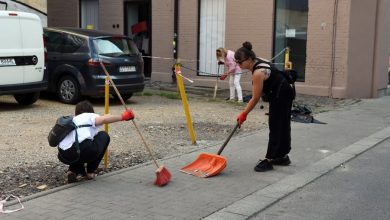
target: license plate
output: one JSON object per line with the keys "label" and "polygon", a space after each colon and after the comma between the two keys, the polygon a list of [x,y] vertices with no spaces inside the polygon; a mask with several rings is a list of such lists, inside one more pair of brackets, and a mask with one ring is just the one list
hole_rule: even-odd
{"label": "license plate", "polygon": [[119,72],[135,72],[136,70],[135,66],[123,66],[119,67]]}
{"label": "license plate", "polygon": [[0,58],[0,66],[15,66],[16,64],[14,58]]}

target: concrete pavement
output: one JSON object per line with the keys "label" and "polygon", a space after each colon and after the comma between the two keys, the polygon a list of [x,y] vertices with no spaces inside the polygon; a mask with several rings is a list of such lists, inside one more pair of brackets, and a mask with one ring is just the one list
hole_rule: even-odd
{"label": "concrete pavement", "polygon": [[331,219],[344,220],[381,220],[390,219],[390,193],[389,195],[390,175],[389,171],[390,163],[390,139],[386,139],[385,141],[372,148],[340,166],[301,189],[284,198],[266,209],[250,219],[257,220],[310,220],[314,219],[319,220],[327,220]]}
{"label": "concrete pavement", "polygon": [[79,184],[73,184],[28,197],[24,203],[25,209],[19,212],[6,215],[0,215],[0,219],[74,219],[78,218],[89,219],[212,219],[247,219],[255,215],[311,182],[334,169],[338,166],[380,143],[390,136],[390,96],[377,99],[366,100],[339,110],[319,114],[314,117],[327,125],[292,123],[292,151],[290,155],[293,164],[287,167],[280,167],[274,166],[275,170],[267,173],[257,173],[253,171],[253,167],[259,158],[263,158],[266,150],[268,131],[245,134],[240,133],[232,138],[222,155],[227,158],[228,165],[220,176],[204,179],[191,176],[180,172],[181,167],[194,160],[201,151],[216,153],[219,146],[208,147],[188,154],[175,156],[161,161],[173,174],[173,178],[169,185],[160,188],[153,185],[155,166],[151,163],[126,169],[96,178],[96,181],[83,182]]}

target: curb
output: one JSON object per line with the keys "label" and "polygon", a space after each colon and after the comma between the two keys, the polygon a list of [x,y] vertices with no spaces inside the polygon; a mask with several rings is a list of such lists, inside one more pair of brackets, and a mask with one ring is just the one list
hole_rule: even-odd
{"label": "curb", "polygon": [[316,180],[340,166],[381,143],[390,138],[390,126],[384,129],[358,141],[351,145],[317,162],[303,170],[295,174],[289,176],[275,183],[269,185],[264,188],[254,192],[251,194],[208,216],[202,219],[211,220],[240,220],[249,219],[291,194]]}

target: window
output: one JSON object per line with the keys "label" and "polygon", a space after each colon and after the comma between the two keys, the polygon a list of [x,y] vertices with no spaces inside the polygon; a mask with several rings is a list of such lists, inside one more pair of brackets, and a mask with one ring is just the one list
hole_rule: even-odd
{"label": "window", "polygon": [[52,52],[61,52],[61,49],[63,41],[62,35],[61,33],[46,31],[44,33],[44,37],[46,45],[47,51]]}
{"label": "window", "polygon": [[199,22],[200,26],[199,33],[199,68],[200,72],[199,75],[213,75],[215,76],[218,70],[217,66],[217,62],[215,52],[217,48],[225,46],[225,24],[226,4],[226,0],[200,0],[200,13]]}
{"label": "window", "polygon": [[124,55],[134,55],[138,54],[138,51],[135,46],[134,42],[128,39],[124,38],[106,38],[104,39],[98,39],[94,40],[94,44],[97,51],[99,55],[109,56],[112,57],[116,57]]}
{"label": "window", "polygon": [[93,29],[97,30],[99,27],[98,28],[99,22],[99,1],[97,0],[80,0],[80,22],[81,28],[88,29]]}
{"label": "window", "polygon": [[[308,16],[308,0],[275,0],[275,14],[274,37],[274,49],[273,54],[276,55],[286,47],[290,47],[290,61],[292,62],[292,66],[298,73],[297,81],[304,81],[305,77],[306,53],[307,30]],[[279,56],[274,61],[278,69],[283,70],[284,56]]]}
{"label": "window", "polygon": [[87,41],[87,40],[81,37],[73,35],[71,35],[67,34],[69,35],[64,35],[64,41],[62,51],[64,53],[68,53],[85,52],[89,52]]}

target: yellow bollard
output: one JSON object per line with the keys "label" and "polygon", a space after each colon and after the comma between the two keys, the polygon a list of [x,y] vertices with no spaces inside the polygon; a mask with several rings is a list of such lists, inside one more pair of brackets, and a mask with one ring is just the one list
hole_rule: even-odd
{"label": "yellow bollard", "polygon": [[288,46],[286,49],[285,55],[285,59],[284,70],[291,70],[292,68],[292,62],[290,62],[289,57],[290,52],[290,48]]}
{"label": "yellow bollard", "polygon": [[[109,79],[107,75],[105,78],[105,114],[108,114],[109,112],[109,94],[110,96],[109,89]],[[108,147],[104,155],[104,169],[106,170],[108,166],[109,161],[108,160]],[[105,132],[109,133],[109,128],[108,124],[104,124],[104,128]]]}
{"label": "yellow bollard", "polygon": [[175,71],[176,75],[177,83],[180,93],[184,110],[186,115],[187,125],[190,137],[191,137],[192,143],[193,144],[197,143],[196,142],[195,132],[194,131],[191,116],[189,110],[188,102],[187,99],[183,82],[179,63],[176,63],[175,66]]}

